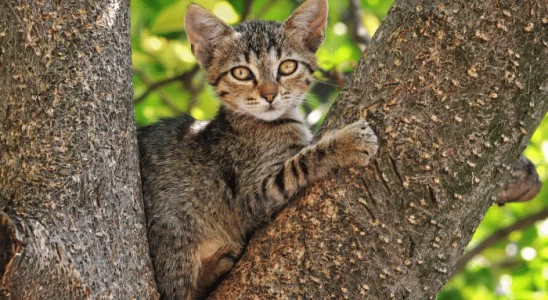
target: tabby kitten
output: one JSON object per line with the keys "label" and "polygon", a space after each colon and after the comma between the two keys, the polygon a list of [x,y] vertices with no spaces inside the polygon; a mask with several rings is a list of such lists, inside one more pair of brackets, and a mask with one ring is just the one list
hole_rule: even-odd
{"label": "tabby kitten", "polygon": [[377,150],[377,138],[366,122],[362,120],[321,137],[316,143],[311,144],[312,136],[299,108],[307,93],[316,65],[315,52],[323,41],[328,9],[327,0],[307,0],[283,23],[268,21],[250,21],[231,27],[203,8],[195,4],[189,5],[185,17],[185,27],[194,54],[205,70],[222,103],[219,113],[212,121],[197,121],[187,116],[162,121],[154,125],[140,129],[138,134],[143,189],[151,253],[159,290],[163,299],[193,299],[205,296],[233,266],[253,230],[268,220],[277,212],[301,189],[325,177],[336,168],[366,165]]}

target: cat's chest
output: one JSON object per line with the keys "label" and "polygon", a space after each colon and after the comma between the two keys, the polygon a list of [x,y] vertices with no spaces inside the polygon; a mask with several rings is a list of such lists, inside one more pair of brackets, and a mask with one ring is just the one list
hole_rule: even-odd
{"label": "cat's chest", "polygon": [[238,165],[246,165],[243,169],[259,171],[265,167],[274,165],[291,157],[299,152],[303,148],[310,144],[312,137],[310,130],[306,126],[299,124],[291,124],[291,126],[281,125],[275,128],[270,128],[270,130],[258,130],[251,136],[241,138],[240,151],[236,151],[236,155],[235,160],[239,161]]}
{"label": "cat's chest", "polygon": [[312,137],[310,129],[305,125],[299,122],[290,123],[263,128],[256,133],[254,137],[256,144],[263,147],[274,148],[295,148],[299,146],[305,146],[311,143]]}

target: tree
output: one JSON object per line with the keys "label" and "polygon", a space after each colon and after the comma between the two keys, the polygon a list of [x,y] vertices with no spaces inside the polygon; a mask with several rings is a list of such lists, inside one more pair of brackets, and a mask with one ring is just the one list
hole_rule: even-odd
{"label": "tree", "polygon": [[352,79],[342,91],[323,124],[321,133],[367,116],[381,139],[380,152],[371,166],[339,173],[330,180],[316,185],[276,218],[274,222],[253,238],[244,257],[216,292],[213,298],[297,298],[304,295],[308,298],[388,299],[393,298],[416,299],[434,298],[444,284],[487,209],[491,205],[502,182],[548,108],[548,60],[542,58],[548,54],[547,3],[543,1],[530,1],[525,4],[511,1],[413,1],[396,1],[355,70]]}
{"label": "tree", "polygon": [[73,299],[94,298],[141,299],[155,298],[156,292],[148,250],[139,176],[131,84],[131,53],[129,35],[129,1],[15,1],[7,0],[0,4],[0,116],[0,276],[0,299]]}
{"label": "tree", "polygon": [[[321,133],[367,116],[381,139],[381,151],[372,166],[338,173],[332,179],[314,186],[253,238],[244,257],[213,296],[221,299],[283,296],[291,298],[364,297],[384,299],[394,297],[420,299],[435,295],[445,281],[502,181],[547,109],[547,61],[540,58],[547,55],[547,20],[541,16],[548,9],[542,0],[527,2],[526,9],[508,0],[443,3],[414,0],[397,1],[373,40],[322,127]],[[8,99],[0,103],[0,203],[3,209],[0,234],[0,270],[2,294],[11,298],[101,296],[146,298],[155,294],[147,252],[138,180],[132,108],[129,95],[128,2],[93,1],[58,9],[50,2],[34,4],[9,2],[0,6],[0,65],[0,93]]]}

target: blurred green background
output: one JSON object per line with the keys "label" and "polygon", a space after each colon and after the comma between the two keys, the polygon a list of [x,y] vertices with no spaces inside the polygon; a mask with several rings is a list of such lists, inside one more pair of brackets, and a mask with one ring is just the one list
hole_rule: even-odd
{"label": "blurred green background", "polygon": [[[199,119],[213,118],[220,104],[212,89],[206,84],[203,72],[199,69],[190,49],[184,30],[183,17],[190,0],[131,0],[131,31],[133,55],[133,78],[136,120],[140,126],[150,124],[161,118],[176,116],[185,113]],[[548,299],[548,219],[527,227],[521,228],[502,238],[468,262],[461,272],[455,274],[439,295],[437,299]],[[351,73],[364,47],[361,26],[372,36],[391,5],[393,0],[342,0],[330,2],[329,20],[325,42],[318,52],[320,70],[316,72],[316,82],[303,108],[309,123],[314,126],[320,124],[346,79]],[[208,0],[194,0],[199,4],[212,11],[229,24],[235,24],[246,19],[285,20],[301,1],[293,0],[238,0],[230,1]],[[472,248],[501,229],[548,209],[548,188],[543,188],[536,198],[526,203],[511,203],[501,207],[495,206],[490,208],[467,249]],[[548,176],[548,117],[535,132],[524,154],[536,164],[541,181],[545,182]]]}

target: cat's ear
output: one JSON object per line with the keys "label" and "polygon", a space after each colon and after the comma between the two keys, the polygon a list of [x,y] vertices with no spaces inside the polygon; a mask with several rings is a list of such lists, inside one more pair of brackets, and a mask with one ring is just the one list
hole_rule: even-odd
{"label": "cat's ear", "polygon": [[196,4],[190,4],[186,11],[184,20],[186,33],[193,53],[200,63],[205,67],[207,67],[212,58],[215,47],[224,39],[232,35],[233,31],[232,27],[231,27],[206,9]]}
{"label": "cat's ear", "polygon": [[315,53],[324,40],[325,29],[327,24],[328,4],[327,0],[306,0],[303,4],[302,3],[284,23],[284,35],[304,42],[304,45],[311,51]]}

